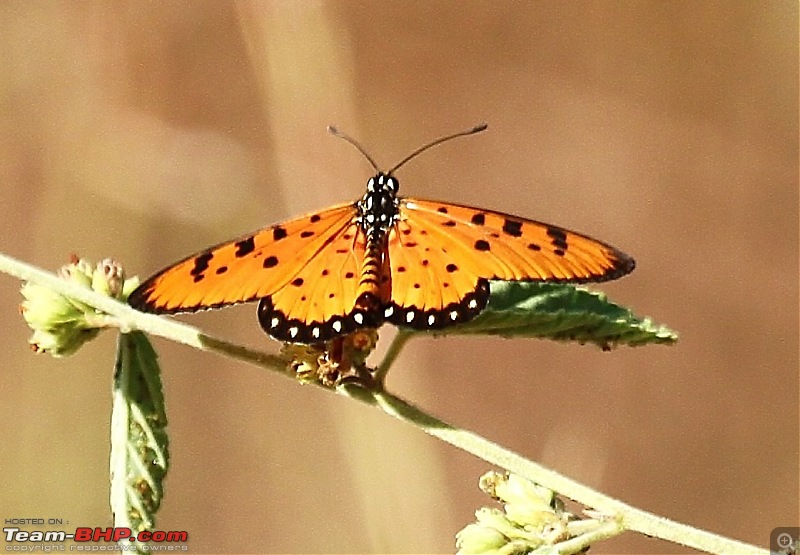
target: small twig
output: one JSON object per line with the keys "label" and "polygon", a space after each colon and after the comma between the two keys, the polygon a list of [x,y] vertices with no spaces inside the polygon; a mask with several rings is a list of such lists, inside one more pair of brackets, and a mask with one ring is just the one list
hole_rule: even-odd
{"label": "small twig", "polygon": [[388,371],[405,345],[413,336],[413,332],[400,329],[390,345],[384,357],[375,371],[373,376],[376,383],[382,388],[384,383],[385,378]]}
{"label": "small twig", "polygon": [[623,530],[619,522],[615,520],[611,520],[600,523],[597,527],[590,531],[555,545],[559,553],[579,553],[588,548],[594,543],[612,538],[620,534]]}

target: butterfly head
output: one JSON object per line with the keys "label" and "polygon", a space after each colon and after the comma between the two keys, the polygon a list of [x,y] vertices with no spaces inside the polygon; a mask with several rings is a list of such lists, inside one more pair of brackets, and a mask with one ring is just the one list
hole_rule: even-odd
{"label": "butterfly head", "polygon": [[368,193],[373,193],[396,194],[399,188],[399,184],[397,180],[393,175],[380,172],[378,174],[370,178],[367,184],[367,189]]}
{"label": "butterfly head", "polygon": [[396,178],[390,174],[381,173],[370,178],[367,184],[367,191],[357,204],[358,208],[358,221],[365,231],[377,231],[381,234],[387,230],[395,221],[398,215],[398,205],[397,192],[399,188],[399,184]]}

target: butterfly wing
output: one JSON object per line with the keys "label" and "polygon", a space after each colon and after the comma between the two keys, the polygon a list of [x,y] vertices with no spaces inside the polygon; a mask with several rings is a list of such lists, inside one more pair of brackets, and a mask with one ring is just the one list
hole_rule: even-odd
{"label": "butterfly wing", "polygon": [[142,311],[156,313],[192,312],[260,299],[259,316],[266,331],[278,339],[299,341],[316,326],[331,325],[339,318],[344,319],[353,311],[361,261],[364,256],[364,240],[356,222],[356,208],[352,203],[337,206],[263,229],[255,233],[215,246],[191,256],[161,271],[141,284],[129,297],[129,304]]}
{"label": "butterfly wing", "polygon": [[488,280],[584,282],[604,281],[618,278],[632,271],[635,265],[632,258],[612,246],[578,233],[551,225],[497,212],[448,203],[409,198],[401,200],[399,220],[390,233],[388,252],[391,270],[392,295],[386,310],[386,318],[395,324],[424,329],[439,328],[470,319],[484,308],[489,296]]}
{"label": "butterfly wing", "polygon": [[317,251],[298,251],[308,262],[285,285],[274,293],[261,299],[258,309],[258,315],[262,328],[270,335],[278,340],[299,343],[318,343],[349,333],[360,327],[369,325],[377,327],[378,323],[373,316],[356,304],[362,265],[365,255],[365,236],[355,221],[355,213],[337,232],[330,235]]}

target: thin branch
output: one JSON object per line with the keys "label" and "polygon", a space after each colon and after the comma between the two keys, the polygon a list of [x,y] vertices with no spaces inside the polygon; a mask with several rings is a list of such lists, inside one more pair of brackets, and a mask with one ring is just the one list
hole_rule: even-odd
{"label": "thin branch", "polygon": [[620,520],[624,529],[639,532],[649,536],[669,541],[706,552],[730,555],[768,555],[766,550],[683,524],[665,518],[631,506],[584,485],[502,447],[468,430],[457,428],[426,413],[405,401],[387,392],[373,392],[370,400],[361,391],[356,398],[365,402],[373,402],[385,412],[481,459],[511,472],[591,508]]}
{"label": "thin branch", "polygon": [[584,533],[565,541],[559,543],[555,546],[559,553],[580,553],[584,552],[594,543],[612,538],[617,536],[624,531],[619,522],[615,520],[611,520],[602,522],[589,532]]}
{"label": "thin branch", "polygon": [[294,376],[286,368],[286,361],[278,356],[240,346],[202,333],[198,329],[175,320],[155,315],[142,313],[121,302],[70,281],[62,279],[54,274],[19,261],[0,253],[0,271],[16,277],[23,281],[35,282],[92,307],[112,317],[107,323],[108,326],[114,325],[124,332],[137,330],[174,341],[200,350],[212,352],[259,366],[286,376]]}
{"label": "thin branch", "polygon": [[383,390],[383,384],[387,373],[409,339],[413,337],[413,332],[400,329],[390,345],[384,357],[374,373],[374,378]]}
{"label": "thin branch", "polygon": [[[335,392],[380,408],[386,413],[450,444],[573,500],[619,520],[626,529],[711,553],[738,555],[769,554],[766,550],[688,526],[630,506],[546,468],[467,430],[456,428],[426,413],[407,402],[383,390],[371,391],[353,384],[347,384],[336,388]],[[280,357],[249,349],[203,334],[195,328],[163,317],[141,313],[124,304],[29,265],[0,254],[0,271],[13,275],[22,280],[36,282],[93,307],[116,318],[116,324],[124,331],[137,330],[156,335],[203,350],[231,357],[288,376],[293,376]],[[381,364],[384,373],[406,341],[407,337],[397,339]]]}

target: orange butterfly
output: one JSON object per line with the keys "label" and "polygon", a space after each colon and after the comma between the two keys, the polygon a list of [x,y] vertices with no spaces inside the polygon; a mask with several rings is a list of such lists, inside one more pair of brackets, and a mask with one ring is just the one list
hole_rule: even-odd
{"label": "orange butterfly", "polygon": [[259,323],[268,334],[281,341],[300,343],[321,343],[363,328],[376,328],[386,322],[422,330],[439,329],[472,319],[485,308],[489,295],[489,280],[572,282],[598,282],[619,278],[634,270],[635,260],[610,245],[566,229],[494,211],[443,202],[398,197],[399,183],[392,173],[417,154],[448,139],[483,131],[485,124],[426,144],[384,174],[355,141],[331,128],[332,132],[356,146],[379,172],[367,182],[367,192],[359,200],[312,213],[203,250],[159,272],[140,285],[129,297],[129,305],[146,312],[161,313],[190,312],[257,300]]}

